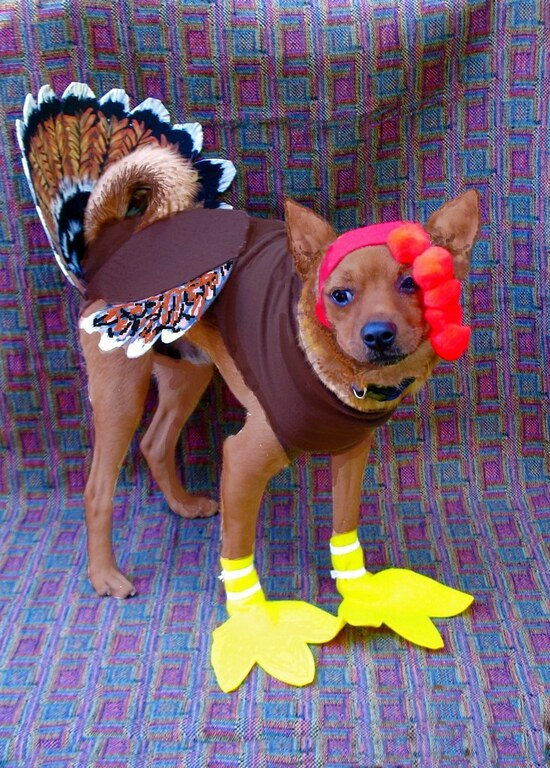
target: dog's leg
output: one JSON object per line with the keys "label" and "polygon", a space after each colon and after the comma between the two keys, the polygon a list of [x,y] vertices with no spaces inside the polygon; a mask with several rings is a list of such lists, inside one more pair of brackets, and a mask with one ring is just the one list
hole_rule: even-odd
{"label": "dog's leg", "polygon": [[165,496],[169,506],[173,512],[185,518],[209,517],[218,511],[218,502],[206,497],[190,495],[183,487],[179,479],[175,459],[176,446],[182,429],[201,397],[212,377],[213,367],[209,364],[199,365],[186,360],[173,360],[165,356],[155,355],[154,362],[154,373],[158,386],[158,406],[140,446],[155,479]]}
{"label": "dog's leg", "polygon": [[307,603],[298,601],[270,601],[265,598],[254,563],[254,546],[256,522],[261,499],[268,480],[289,461],[271,429],[262,410],[249,411],[243,430],[225,441],[221,491],[222,527],[222,576],[226,591],[229,620],[215,631],[212,649],[212,663],[219,683],[224,692],[236,689],[256,662],[273,676],[290,684],[306,685],[314,678],[315,667],[313,656],[307,644],[326,642],[334,637],[342,626],[341,620]]}
{"label": "dog's leg", "polygon": [[450,617],[462,612],[472,601],[471,596],[443,585],[429,578],[405,569],[391,568],[374,575],[366,571],[363,552],[357,535],[362,479],[372,437],[370,434],[361,446],[332,458],[334,506],[333,534],[330,545],[333,568],[331,574],[336,580],[336,586],[343,598],[338,611],[339,616],[352,625],[379,627],[383,623],[413,643],[429,648],[439,648],[443,646],[443,639],[429,617]]}
{"label": "dog's leg", "polygon": [[95,431],[92,464],[85,491],[86,519],[88,538],[89,578],[98,595],[109,595],[119,598],[126,598],[135,592],[133,585],[118,569],[112,547],[112,521],[113,495],[120,468],[132,437],[141,417],[152,371],[152,352],[136,359],[128,359],[123,349],[105,353],[98,348],[98,335],[81,332],[80,336],[87,367],[89,394],[92,405]]}
{"label": "dog's leg", "polygon": [[225,440],[223,448],[223,458],[221,482],[222,556],[229,559],[242,558],[253,554],[257,514],[265,488],[270,478],[289,463],[288,457],[270,426],[258,399],[246,384],[225,346],[218,331],[205,319],[191,328],[187,338],[200,349],[207,353],[220,372],[227,385],[247,414],[245,424],[239,432]]}
{"label": "dog's leg", "polygon": [[253,554],[257,516],[262,497],[268,482],[275,474],[288,464],[288,458],[268,423],[263,411],[260,407],[248,412],[245,424],[239,433],[226,439],[223,451],[223,463],[221,483],[222,535],[222,557],[229,559],[242,558]]}
{"label": "dog's leg", "polygon": [[341,534],[358,529],[361,495],[365,468],[372,442],[374,431],[372,429],[361,444],[344,453],[331,456],[331,463],[333,498],[333,534]]}

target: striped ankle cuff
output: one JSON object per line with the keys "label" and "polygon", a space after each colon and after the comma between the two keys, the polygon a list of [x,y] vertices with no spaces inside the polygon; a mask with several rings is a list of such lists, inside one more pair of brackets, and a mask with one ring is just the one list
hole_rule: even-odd
{"label": "striped ankle cuff", "polygon": [[229,610],[230,604],[241,604],[251,602],[256,602],[260,599],[263,599],[263,593],[257,572],[253,563],[253,555],[247,556],[249,557],[232,560],[221,558],[222,571],[220,577],[224,584]]}
{"label": "striped ankle cuff", "polygon": [[330,541],[331,559],[333,567],[331,571],[331,576],[336,579],[351,580],[362,577],[366,572],[363,552],[357,536],[357,530],[341,534],[337,534],[331,537]]}

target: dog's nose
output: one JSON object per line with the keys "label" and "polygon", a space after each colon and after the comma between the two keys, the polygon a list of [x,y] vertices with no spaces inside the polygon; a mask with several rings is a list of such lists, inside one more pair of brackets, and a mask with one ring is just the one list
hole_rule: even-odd
{"label": "dog's nose", "polygon": [[375,321],[366,324],[361,331],[361,336],[365,345],[370,349],[380,352],[384,352],[392,346],[395,340],[397,332],[397,326],[392,322],[385,322]]}

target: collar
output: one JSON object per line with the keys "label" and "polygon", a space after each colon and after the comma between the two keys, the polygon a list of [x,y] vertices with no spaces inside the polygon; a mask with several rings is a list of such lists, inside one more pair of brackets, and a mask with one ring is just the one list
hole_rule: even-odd
{"label": "collar", "polygon": [[365,388],[358,388],[352,384],[353,395],[359,399],[367,398],[381,402],[394,400],[401,396],[414,382],[415,378],[406,378],[400,382],[398,386],[385,386],[369,385]]}

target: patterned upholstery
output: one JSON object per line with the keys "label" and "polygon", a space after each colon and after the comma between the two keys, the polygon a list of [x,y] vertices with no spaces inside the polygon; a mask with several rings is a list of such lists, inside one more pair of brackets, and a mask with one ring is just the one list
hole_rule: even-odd
{"label": "patterned upholstery", "polygon": [[[0,453],[0,766],[122,766],[364,768],[430,766],[524,768],[547,765],[549,722],[548,531],[548,241],[548,4],[543,0],[311,0],[125,0],[82,0],[77,4],[4,0],[0,5],[0,353],[2,442]],[[313,687],[290,689],[255,670],[238,692],[227,696],[218,690],[209,664],[210,632],[225,617],[217,571],[219,520],[187,522],[170,515],[133,442],[116,495],[115,540],[122,567],[134,577],[140,596],[124,603],[97,599],[87,582],[82,497],[92,435],[85,377],[75,332],[78,299],[54,265],[22,172],[13,128],[26,94],[48,81],[59,93],[73,80],[86,81],[98,94],[122,85],[136,102],[150,95],[162,99],[174,118],[204,123],[206,155],[231,157],[239,171],[227,201],[261,216],[281,215],[286,194],[329,216],[338,230],[398,216],[424,219],[446,198],[472,186],[482,192],[484,225],[475,249],[467,316],[474,329],[472,351],[458,364],[443,364],[417,402],[408,401],[381,432],[365,478],[361,532],[371,569],[394,565],[413,568],[475,594],[477,602],[465,616],[440,622],[447,648],[431,653],[409,646],[389,632],[346,628],[333,643],[315,649],[319,673]],[[330,482],[326,457],[304,458],[274,480],[262,510],[258,561],[264,584],[272,598],[301,597],[333,610],[338,605],[329,574]],[[218,382],[209,391],[182,437],[186,482],[198,491],[217,493],[222,438],[241,424],[240,409]]]}

